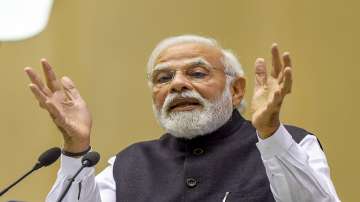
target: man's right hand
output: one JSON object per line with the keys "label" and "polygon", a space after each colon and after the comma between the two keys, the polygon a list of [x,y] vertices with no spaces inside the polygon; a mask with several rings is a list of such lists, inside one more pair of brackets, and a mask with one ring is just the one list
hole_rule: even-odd
{"label": "man's right hand", "polygon": [[59,81],[56,76],[52,68],[46,59],[42,59],[41,62],[45,76],[46,81],[46,85],[33,69],[31,67],[27,67],[24,69],[31,81],[29,87],[39,103],[40,107],[48,111],[54,122],[62,133],[64,138],[64,150],[69,152],[76,153],[84,151],[89,148],[90,142],[90,136],[92,121],[90,112],[71,79],[67,77],[62,77]]}

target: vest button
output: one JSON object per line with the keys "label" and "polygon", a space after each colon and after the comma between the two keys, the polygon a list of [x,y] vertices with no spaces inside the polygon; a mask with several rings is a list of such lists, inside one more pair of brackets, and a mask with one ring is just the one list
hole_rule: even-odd
{"label": "vest button", "polygon": [[198,182],[196,179],[192,178],[187,178],[186,180],[186,184],[189,188],[193,188],[197,186]]}
{"label": "vest button", "polygon": [[196,148],[193,150],[193,154],[198,156],[203,154],[204,152],[205,151],[201,148]]}

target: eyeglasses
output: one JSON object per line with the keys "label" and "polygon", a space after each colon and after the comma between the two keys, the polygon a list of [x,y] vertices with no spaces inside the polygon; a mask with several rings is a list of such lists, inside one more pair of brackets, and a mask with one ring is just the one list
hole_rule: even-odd
{"label": "eyeglasses", "polygon": [[211,68],[204,66],[188,66],[190,67],[185,67],[177,69],[170,68],[166,68],[159,70],[154,70],[154,72],[148,76],[153,85],[158,86],[160,86],[168,84],[174,79],[178,71],[179,72],[180,72],[182,76],[184,76],[188,81],[197,83],[206,81],[207,80],[211,78],[216,71],[219,71],[224,73],[228,76],[235,76],[234,73],[229,72],[225,71],[225,72],[221,69],[211,67]]}
{"label": "eyeglasses", "polygon": [[178,71],[179,72],[188,80],[192,82],[201,82],[211,78],[212,74],[216,71],[214,68],[210,68],[202,66],[192,66],[188,67],[185,67],[177,69],[170,68],[166,68],[159,70],[155,70],[151,76],[151,80],[154,85],[163,85],[171,82],[175,77]]}

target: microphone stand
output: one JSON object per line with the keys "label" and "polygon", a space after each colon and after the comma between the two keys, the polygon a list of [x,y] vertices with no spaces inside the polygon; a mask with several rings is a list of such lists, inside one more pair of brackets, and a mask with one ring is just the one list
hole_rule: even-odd
{"label": "microphone stand", "polygon": [[26,177],[36,170],[42,167],[42,166],[39,162],[37,163],[36,163],[32,169],[26,173],[21,177],[9,186],[0,192],[0,196],[2,196],[4,194],[14,186],[24,179]]}
{"label": "microphone stand", "polygon": [[64,190],[62,194],[58,199],[57,202],[61,202],[69,190],[71,186],[75,179],[84,168],[88,166],[85,163],[85,165],[83,164],[80,168],[75,174],[72,178],[68,179],[69,182]]}

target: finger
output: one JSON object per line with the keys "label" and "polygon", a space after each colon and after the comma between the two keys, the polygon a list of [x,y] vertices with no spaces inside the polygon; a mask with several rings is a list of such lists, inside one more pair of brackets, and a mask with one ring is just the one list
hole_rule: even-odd
{"label": "finger", "polygon": [[280,72],[278,78],[278,83],[281,84],[284,80],[284,71],[286,67],[292,68],[292,66],[289,52],[284,52],[282,56],[284,64],[284,69],[281,71]]}
{"label": "finger", "polygon": [[284,68],[288,67],[292,67],[290,56],[290,53],[288,52],[284,52],[282,58],[283,56]]}
{"label": "finger", "polygon": [[281,106],[283,99],[283,95],[282,97],[281,92],[282,91],[278,90],[274,92],[272,99],[269,105],[269,110],[273,111],[279,109]]}
{"label": "finger", "polygon": [[62,76],[61,83],[62,85],[65,91],[65,92],[70,99],[72,100],[76,99],[80,97],[79,91],[76,88],[74,83],[69,77],[65,76],[63,78]]}
{"label": "finger", "polygon": [[267,70],[265,60],[262,58],[257,58],[255,62],[255,87],[258,87],[266,85],[267,81]]}
{"label": "finger", "polygon": [[284,80],[283,85],[281,91],[282,91],[281,93],[283,96],[287,94],[291,93],[292,85],[292,69],[290,67],[286,67],[284,71]]}
{"label": "finger", "polygon": [[24,70],[25,72],[28,76],[32,83],[36,85],[41,92],[42,90],[42,93],[48,96],[52,94],[51,93],[49,89],[47,89],[43,82],[33,69],[30,67],[26,67]]}
{"label": "finger", "polygon": [[53,70],[53,69],[49,63],[48,63],[46,59],[41,59],[41,62],[45,76],[47,85],[52,92],[54,92],[60,90],[61,90],[61,85],[59,81],[60,80],[57,80],[55,73]]}
{"label": "finger", "polygon": [[275,78],[277,78],[281,70],[282,70],[282,66],[280,58],[279,49],[278,51],[278,46],[275,42],[272,46],[271,50],[272,58],[272,68],[273,66],[271,73],[271,75]]}
{"label": "finger", "polygon": [[281,85],[283,83],[284,77],[284,73],[285,72],[281,71],[278,76],[278,80],[277,80],[279,85]]}
{"label": "finger", "polygon": [[39,101],[40,105],[40,106],[44,106],[44,104],[47,100],[47,96],[40,90],[38,86],[32,83],[33,84],[29,84],[29,87],[32,92],[37,100]]}

